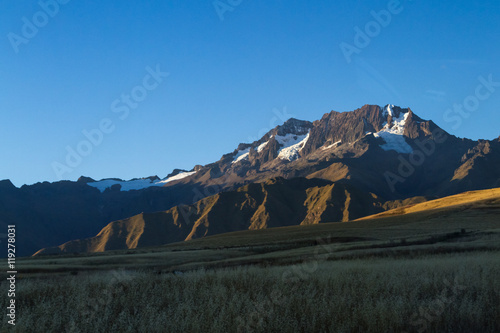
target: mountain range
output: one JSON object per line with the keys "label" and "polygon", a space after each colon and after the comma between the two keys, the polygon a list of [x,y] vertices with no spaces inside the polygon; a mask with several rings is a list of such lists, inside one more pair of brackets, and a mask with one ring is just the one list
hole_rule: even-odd
{"label": "mountain range", "polygon": [[233,231],[352,220],[389,209],[472,190],[500,187],[500,137],[494,140],[474,140],[458,138],[446,132],[432,121],[420,118],[411,109],[394,106],[365,105],[357,110],[345,112],[330,111],[314,122],[292,119],[273,129],[255,142],[239,144],[235,150],[222,156],[220,160],[206,165],[197,165],[191,170],[176,170],[162,180],[156,176],[126,181],[119,179],[94,180],[83,176],[77,181],[46,182],[17,188],[8,180],[0,181],[0,224],[17,224],[19,231],[18,242],[23,255],[35,253],[94,252],[165,244]]}

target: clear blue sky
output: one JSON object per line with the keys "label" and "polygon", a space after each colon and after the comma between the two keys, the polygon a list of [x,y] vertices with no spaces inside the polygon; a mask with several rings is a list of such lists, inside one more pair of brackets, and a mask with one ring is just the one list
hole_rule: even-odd
{"label": "clear blue sky", "polygon": [[[97,128],[103,119],[109,119],[113,128],[91,152],[62,175],[63,179],[76,180],[81,174],[95,178],[116,177],[127,179],[152,175],[164,177],[174,168],[191,169],[194,165],[214,162],[241,143],[254,139],[282,121],[273,111],[279,110],[300,119],[315,120],[331,110],[346,111],[368,104],[408,106],[424,119],[432,119],[447,131],[460,137],[493,139],[499,136],[500,87],[489,87],[492,91],[486,98],[487,88],[481,88],[481,100],[474,97],[481,76],[500,82],[500,1],[406,1],[394,9],[390,1],[295,1],[221,0],[217,11],[212,0],[104,1],[72,1],[59,5],[58,13],[44,14],[38,1],[3,1],[0,5],[0,179],[10,178],[16,186],[60,179],[54,171],[53,161],[64,164],[68,146],[74,149],[86,138],[81,131]],[[371,34],[368,46],[360,43],[349,64],[340,47],[342,42],[355,47],[355,27],[365,30],[367,23]],[[169,73],[155,89],[151,78],[146,82],[152,91],[141,89],[148,67],[154,71],[158,63],[161,72]],[[134,88],[138,99],[145,90],[147,94],[123,120],[125,103],[120,101],[122,94],[130,94]],[[446,110],[467,99],[475,110],[468,119],[453,112],[445,119]],[[378,11],[393,9],[389,24],[375,24],[371,11]],[[40,26],[36,34],[28,28],[35,21]]]}

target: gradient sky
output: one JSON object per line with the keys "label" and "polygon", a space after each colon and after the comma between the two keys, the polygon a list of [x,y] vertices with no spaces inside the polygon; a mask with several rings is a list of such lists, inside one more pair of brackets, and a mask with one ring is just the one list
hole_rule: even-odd
{"label": "gradient sky", "polygon": [[[289,116],[313,121],[332,110],[341,111],[353,110],[365,104],[393,104],[410,108],[423,119],[431,119],[448,132],[460,137],[492,139],[499,136],[500,85],[480,88],[481,99],[469,117],[448,110],[455,104],[478,101],[474,96],[481,77],[500,83],[500,1],[402,1],[385,26],[375,24],[371,13],[392,8],[392,1],[330,1],[197,0],[119,1],[71,1],[60,5],[53,17],[43,14],[39,1],[10,1],[0,3],[0,179],[11,179],[16,186],[60,179],[54,170],[54,162],[65,164],[68,146],[74,149],[86,138],[81,131],[98,128],[103,119],[110,119],[113,128],[89,154],[62,175],[62,179],[76,180],[81,174],[97,179],[109,177],[128,179],[153,175],[164,177],[175,168],[191,169],[195,164],[207,164],[234,150],[240,142],[253,141]],[[148,68],[154,68],[170,74],[124,117],[122,94],[140,93]],[[341,42],[355,46],[356,27],[363,31],[368,23],[371,36],[368,45],[360,44],[349,64],[341,49]],[[40,26],[35,36],[25,25],[35,20]]]}

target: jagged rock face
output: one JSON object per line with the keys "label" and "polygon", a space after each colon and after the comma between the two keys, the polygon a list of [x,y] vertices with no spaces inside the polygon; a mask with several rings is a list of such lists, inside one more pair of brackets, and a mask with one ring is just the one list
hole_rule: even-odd
{"label": "jagged rock face", "polygon": [[[249,162],[249,164],[260,165],[278,158],[281,147],[282,149],[286,144],[287,140],[292,141],[307,135],[313,126],[312,122],[299,120],[291,118],[282,125],[276,127],[264,135],[261,139],[250,144],[240,144],[236,150],[231,154],[225,155],[222,160],[226,161],[226,157],[233,157],[233,160],[227,160],[234,164],[236,158],[236,163],[244,163]],[[242,156],[246,154],[249,156]]]}
{"label": "jagged rock face", "polygon": [[269,136],[285,136],[288,134],[303,135],[307,134],[312,127],[312,123],[308,121],[299,120],[292,118],[288,120],[282,125],[277,127],[269,132]]}
{"label": "jagged rock face", "polygon": [[[241,164],[246,165],[244,175],[248,172],[249,168],[254,168],[256,173],[279,167],[282,165],[308,156],[320,149],[346,143],[353,144],[365,138],[371,134],[376,134],[381,131],[407,138],[411,146],[411,140],[433,138],[433,132],[440,129],[431,121],[426,121],[415,115],[410,108],[404,109],[396,106],[388,105],[384,107],[372,105],[366,105],[361,108],[351,112],[342,112],[332,111],[313,123],[301,121],[296,119],[291,119],[270,131],[259,140],[250,144],[240,144],[233,153],[225,155],[218,163],[222,165],[221,169],[228,173],[235,172],[241,175]],[[379,145],[383,145],[384,140],[377,140]],[[376,145],[377,141],[371,141],[372,145]],[[409,145],[407,151],[411,151]]]}
{"label": "jagged rock face", "polygon": [[[352,112],[340,112],[332,111],[313,123],[292,119],[266,133],[261,139],[249,144],[240,144],[233,153],[224,155],[220,161],[210,165],[211,169],[215,164],[220,172],[215,173],[213,178],[206,178],[203,168],[190,179],[195,182],[202,180],[205,185],[216,184],[224,189],[230,189],[252,181],[261,181],[270,177],[282,176],[287,178],[300,176],[307,177],[335,163],[346,164],[346,158],[352,166],[350,174],[345,172],[347,166],[341,170],[345,178],[331,172],[323,173],[331,176],[330,180],[344,179],[360,185],[367,182],[359,178],[366,177],[370,163],[367,159],[372,159],[376,169],[382,173],[387,170],[393,172],[398,166],[397,156],[393,152],[408,154],[419,147],[415,146],[415,141],[435,140],[434,134],[439,128],[433,122],[424,120],[413,113],[411,109],[388,105],[382,107],[374,105],[366,105]],[[382,175],[370,177],[384,180],[376,182],[380,194],[387,195],[389,190]],[[362,166],[350,160],[363,157],[368,166]],[[406,192],[404,188],[402,193],[394,194],[395,198]],[[365,189],[370,191],[378,189],[370,187]],[[441,130],[442,136],[450,136]]]}
{"label": "jagged rock face", "polygon": [[[464,172],[467,168],[462,160],[464,153],[478,145],[475,141],[457,138],[447,133],[431,121],[423,120],[410,109],[389,105],[382,107],[374,105],[367,105],[351,112],[330,112],[312,123],[303,122],[293,119],[281,126],[276,127],[259,140],[251,144],[242,145],[236,150],[210,166],[217,165],[220,171],[212,179],[201,172],[194,175],[189,180],[195,183],[203,179],[202,184],[206,186],[217,186],[224,190],[233,189],[245,184],[279,176],[287,178],[298,177],[319,177],[328,180],[350,184],[388,199],[402,199],[409,197],[424,195],[450,195],[462,191],[486,188],[498,183],[497,162],[493,157],[498,150],[498,140],[493,140],[490,156],[494,161],[492,168],[476,157],[475,171]],[[283,144],[283,138],[287,135],[292,137],[288,144]],[[283,156],[284,147],[289,150],[289,155]],[[456,172],[465,176],[460,178],[455,177]],[[475,172],[483,177],[473,176]]]}
{"label": "jagged rock face", "polygon": [[432,135],[432,131],[436,129],[437,126],[431,122],[423,120],[412,112],[409,108],[404,109],[396,106],[388,106],[383,107],[372,105],[366,105],[361,108],[351,112],[339,112],[333,111],[323,116],[321,120],[315,121],[308,141],[304,148],[304,154],[306,155],[325,145],[329,145],[338,142],[344,142],[353,143],[363,138],[369,133],[376,133],[382,130],[386,126],[389,128],[393,127],[396,119],[400,118],[407,114],[404,120],[404,128],[403,135],[411,139],[421,138]]}
{"label": "jagged rock face", "polygon": [[324,115],[321,119],[314,122],[314,126],[312,130],[308,141],[304,148],[304,153],[307,154],[326,144],[332,144],[336,142],[354,142],[364,136],[366,132],[378,132],[383,128],[382,124],[388,119],[384,119],[382,111],[379,106],[370,105],[366,105],[352,112],[344,112],[342,113],[334,111]]}

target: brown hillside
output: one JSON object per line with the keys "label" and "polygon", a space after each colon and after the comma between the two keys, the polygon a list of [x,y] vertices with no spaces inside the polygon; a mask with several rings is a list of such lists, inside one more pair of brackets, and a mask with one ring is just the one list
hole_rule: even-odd
{"label": "brown hillside", "polygon": [[485,201],[490,202],[500,202],[500,188],[496,188],[494,189],[476,191],[471,191],[434,200],[424,202],[393,209],[373,215],[360,218],[357,220],[363,220],[408,214],[412,213],[435,210],[457,206],[461,206],[465,209],[469,207],[481,207]]}
{"label": "brown hillside", "polygon": [[151,213],[144,213],[108,224],[95,237],[67,242],[59,246],[40,250],[37,254],[84,252],[100,252],[108,250],[127,249],[166,244],[179,241],[188,240],[234,231],[263,229],[284,226],[317,224],[322,222],[347,221],[382,211],[383,202],[373,194],[360,191],[351,186],[318,179],[295,178],[290,180],[275,178],[262,183],[252,183],[235,191],[225,192],[203,199],[192,205],[177,206],[165,212]]}

